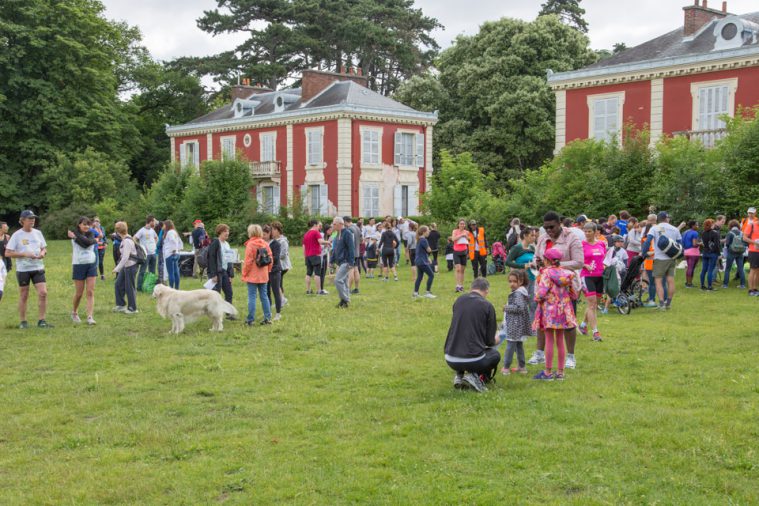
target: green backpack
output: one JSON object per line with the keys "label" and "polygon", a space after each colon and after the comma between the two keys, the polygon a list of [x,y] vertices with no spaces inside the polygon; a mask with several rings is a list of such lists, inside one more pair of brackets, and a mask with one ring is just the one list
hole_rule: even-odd
{"label": "green backpack", "polygon": [[143,292],[148,293],[152,293],[154,288],[158,281],[158,277],[154,274],[148,271],[144,275],[143,282],[141,287],[139,287]]}

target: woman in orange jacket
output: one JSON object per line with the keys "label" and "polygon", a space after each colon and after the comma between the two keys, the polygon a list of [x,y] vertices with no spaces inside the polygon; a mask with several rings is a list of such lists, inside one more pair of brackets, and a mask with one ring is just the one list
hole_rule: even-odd
{"label": "woman in orange jacket", "polygon": [[261,225],[253,224],[248,226],[247,230],[249,238],[245,245],[245,253],[242,268],[242,280],[247,284],[248,292],[248,315],[245,323],[250,326],[255,322],[256,303],[257,293],[260,298],[264,313],[264,319],[260,324],[265,325],[271,324],[271,307],[266,288],[269,280],[269,273],[272,269],[273,265],[272,253],[270,247],[263,238],[263,231]]}

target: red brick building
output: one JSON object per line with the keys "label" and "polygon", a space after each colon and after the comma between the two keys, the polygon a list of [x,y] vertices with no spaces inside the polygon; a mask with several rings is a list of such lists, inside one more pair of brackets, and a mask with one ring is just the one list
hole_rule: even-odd
{"label": "red brick building", "polygon": [[701,140],[709,147],[724,134],[724,115],[733,116],[739,106],[752,107],[759,104],[759,12],[745,15],[734,15],[727,12],[727,2],[723,2],[720,10],[710,8],[706,0],[694,0],[694,4],[684,7],[684,21],[680,28],[577,71],[558,73],[549,76],[548,81],[556,96],[556,152],[573,140],[590,138],[607,139],[618,136],[624,123],[631,122],[640,128],[649,127],[653,143],[663,135],[683,134]]}
{"label": "red brick building", "polygon": [[437,120],[436,114],[419,112],[368,89],[366,76],[310,70],[303,73],[301,89],[274,90],[243,85],[232,88],[232,103],[185,124],[166,127],[171,143],[172,160],[178,160],[182,166],[199,166],[205,160],[238,157],[250,162],[260,209],[274,213],[300,198],[309,213],[323,215],[380,216],[388,214],[410,216],[418,214],[418,197],[425,192],[432,170],[432,129]]}

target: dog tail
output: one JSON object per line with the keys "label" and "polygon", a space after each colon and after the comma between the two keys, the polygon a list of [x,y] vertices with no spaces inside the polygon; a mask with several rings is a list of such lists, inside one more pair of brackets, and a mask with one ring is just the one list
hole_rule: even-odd
{"label": "dog tail", "polygon": [[225,301],[223,301],[223,305],[222,306],[225,314],[227,314],[233,316],[237,316],[238,312],[236,308],[231,304]]}

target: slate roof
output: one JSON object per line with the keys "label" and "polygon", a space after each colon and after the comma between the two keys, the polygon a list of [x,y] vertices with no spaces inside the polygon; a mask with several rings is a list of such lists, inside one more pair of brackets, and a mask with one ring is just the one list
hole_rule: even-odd
{"label": "slate roof", "polygon": [[[341,81],[333,83],[309,101],[304,104],[300,98],[301,94],[301,88],[286,89],[264,93],[252,94],[248,99],[262,102],[253,109],[253,114],[244,117],[253,117],[261,115],[274,113],[274,99],[283,93],[298,99],[293,102],[285,105],[283,112],[304,111],[309,111],[320,108],[341,105],[345,105],[382,110],[412,113],[417,111],[396,101],[351,81]],[[192,120],[185,125],[189,125],[235,118],[231,102],[205,115]]]}
{"label": "slate roof", "polygon": [[[698,32],[696,37],[691,40],[684,37],[682,26],[668,33],[639,45],[621,52],[609,58],[600,61],[586,67],[582,70],[600,69],[621,65],[639,63],[647,61],[667,58],[693,56],[713,52],[717,38],[713,33],[714,25],[721,20],[717,19],[712,21]],[[743,19],[759,24],[759,12],[737,16]],[[759,45],[759,43],[752,44],[748,42],[743,46]]]}

